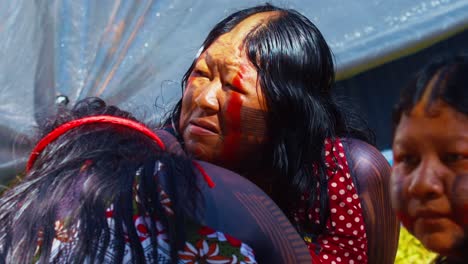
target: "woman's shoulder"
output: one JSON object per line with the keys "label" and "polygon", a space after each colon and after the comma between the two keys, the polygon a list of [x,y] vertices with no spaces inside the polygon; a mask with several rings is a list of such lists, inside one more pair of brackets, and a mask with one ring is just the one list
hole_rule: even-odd
{"label": "woman's shoulder", "polygon": [[203,194],[206,208],[205,215],[205,224],[216,230],[221,230],[236,237],[252,247],[255,251],[255,258],[262,263],[311,263],[309,252],[301,237],[297,232],[284,214],[271,198],[258,187],[246,178],[236,173],[215,165],[201,161],[195,161],[199,168],[212,184],[205,184],[200,187]]}
{"label": "woman's shoulder", "polygon": [[356,181],[359,193],[364,192],[366,188],[370,187],[369,185],[375,184],[388,186],[388,182],[390,174],[390,165],[388,162],[378,149],[368,143],[358,139],[350,138],[341,139],[344,147],[350,171],[354,181]]}
{"label": "woman's shoulder", "polygon": [[390,166],[385,158],[377,148],[370,144],[361,140],[352,138],[342,138],[341,140],[344,146],[347,156],[349,163],[350,161],[351,170],[361,169],[370,165],[373,169],[377,169],[377,171],[383,171],[387,172],[390,170]]}
{"label": "woman's shoulder", "polygon": [[154,131],[156,135],[160,138],[163,143],[165,147],[165,150],[170,153],[182,156],[186,156],[186,155],[183,149],[182,145],[178,139],[174,131],[171,127],[162,127],[164,128],[157,129]]}
{"label": "woman's shoulder", "polygon": [[391,208],[389,188],[390,166],[385,158],[377,148],[361,140],[349,138],[344,138],[342,141],[346,154],[351,175],[356,184],[363,210],[369,244],[369,263],[393,263],[396,253],[398,241],[399,229],[399,224],[395,214]]}

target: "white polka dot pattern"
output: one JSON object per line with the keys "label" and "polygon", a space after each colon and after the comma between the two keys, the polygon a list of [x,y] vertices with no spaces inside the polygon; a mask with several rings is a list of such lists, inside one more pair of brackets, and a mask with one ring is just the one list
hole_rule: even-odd
{"label": "white polka dot pattern", "polygon": [[[315,240],[308,244],[312,256],[314,260],[319,260],[319,263],[367,263],[367,241],[363,218],[363,214],[359,198],[350,174],[343,146],[338,138],[333,142],[325,140],[325,160],[327,165],[328,185],[328,192],[330,213],[326,225],[326,231]],[[308,211],[309,216],[309,220],[319,224],[319,211],[314,208]]]}

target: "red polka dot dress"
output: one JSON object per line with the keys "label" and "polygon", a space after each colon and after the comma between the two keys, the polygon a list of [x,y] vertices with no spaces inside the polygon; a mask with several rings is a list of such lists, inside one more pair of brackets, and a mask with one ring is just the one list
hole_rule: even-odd
{"label": "red polka dot dress", "polygon": [[[336,264],[340,263],[353,264],[367,263],[367,240],[362,208],[355,185],[351,177],[343,146],[339,138],[332,141],[328,140],[325,141],[325,159],[327,168],[328,186],[329,218],[327,219],[325,231],[321,234],[317,236],[302,235],[308,246],[314,263],[327,263]],[[299,207],[294,214],[295,221],[300,226],[304,226],[304,221],[312,221],[316,224],[320,224],[319,216],[320,210],[318,202],[315,206],[307,211],[303,208]],[[303,201],[307,200],[307,194],[302,196]],[[321,186],[317,184],[317,191]]]}

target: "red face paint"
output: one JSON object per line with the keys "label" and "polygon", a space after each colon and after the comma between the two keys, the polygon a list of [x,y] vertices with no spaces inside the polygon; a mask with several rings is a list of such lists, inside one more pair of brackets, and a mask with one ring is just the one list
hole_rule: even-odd
{"label": "red face paint", "polygon": [[405,228],[410,229],[412,228],[412,224],[413,224],[411,219],[410,218],[406,216],[406,214],[400,211],[398,211],[397,214],[397,216]]}
{"label": "red face paint", "polygon": [[[226,109],[226,120],[225,124],[227,125],[223,151],[223,158],[229,161],[235,161],[238,150],[240,146],[241,132],[241,111],[242,103],[241,98],[239,93],[233,92],[228,102]],[[243,85],[242,84],[243,74],[246,68],[242,65],[240,65],[240,68],[236,75],[232,81],[232,85],[238,89],[242,89]]]}
{"label": "red face paint", "polygon": [[242,102],[241,98],[240,93],[232,92],[226,108],[226,116],[225,125],[226,123],[225,133],[224,146],[222,154],[223,158],[228,161],[236,161],[236,154],[240,146],[241,132],[241,117],[240,113],[241,113]]}
{"label": "red face paint", "polygon": [[468,227],[468,176],[466,173],[457,176],[454,180],[452,190],[450,194],[451,205],[457,222],[458,222],[465,227]]}
{"label": "red face paint", "polygon": [[468,205],[466,204],[462,207],[464,208],[463,212],[462,221],[462,225],[466,227],[467,225],[468,227]]}
{"label": "red face paint", "polygon": [[244,64],[240,64],[239,66],[239,70],[236,75],[233,79],[232,81],[232,85],[240,89],[243,89],[244,87],[243,81],[244,77],[244,74],[249,70],[248,65]]}
{"label": "red face paint", "polygon": [[237,88],[242,89],[243,85],[242,87],[242,70],[243,72],[242,68],[234,78],[232,82],[232,85]]}

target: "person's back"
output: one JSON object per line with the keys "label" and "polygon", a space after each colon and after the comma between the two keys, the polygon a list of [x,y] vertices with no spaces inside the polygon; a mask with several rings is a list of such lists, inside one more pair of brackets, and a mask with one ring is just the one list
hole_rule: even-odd
{"label": "person's back", "polygon": [[[81,102],[71,110],[61,109],[57,117],[41,129],[41,139],[32,153],[23,180],[4,193],[0,199],[0,263],[59,262],[105,262],[120,263],[124,262],[151,263],[184,262],[208,260],[255,263],[254,251],[246,244],[224,233],[203,225],[205,214],[227,223],[244,216],[245,211],[231,214],[231,219],[224,219],[220,212],[211,210],[210,205],[224,193],[207,194],[207,179],[203,174],[209,172],[214,182],[234,192],[240,187],[218,181],[220,174],[229,175],[232,180],[241,179],[239,175],[220,169],[214,170],[210,164],[198,163],[174,152],[169,138],[161,131],[155,133],[126,113],[113,106],[106,106],[101,99],[93,98]],[[301,248],[283,250],[268,243],[264,248],[269,254],[260,252],[262,261],[283,263],[292,256],[293,262],[310,262],[307,256],[300,259]],[[269,235],[256,223],[244,229],[251,231],[247,235],[233,230],[254,244],[259,244]],[[239,180],[246,189],[259,196],[268,197],[250,182]],[[290,233],[285,243],[300,239],[297,233]],[[281,236],[282,232],[277,230],[272,235]],[[225,200],[234,206],[232,197]],[[270,222],[261,227],[270,227]],[[267,219],[273,218],[266,212]],[[281,213],[274,216],[281,219]],[[270,208],[277,208],[273,203]],[[223,226],[212,226],[217,229]]]}

